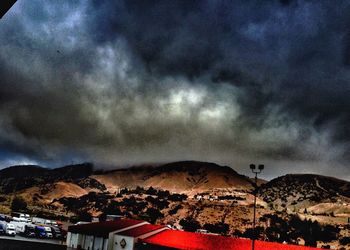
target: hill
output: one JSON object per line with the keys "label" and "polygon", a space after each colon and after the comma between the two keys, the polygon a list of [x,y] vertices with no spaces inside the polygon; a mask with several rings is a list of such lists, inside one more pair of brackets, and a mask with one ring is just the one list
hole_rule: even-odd
{"label": "hill", "polygon": [[62,197],[79,197],[86,194],[91,191],[99,193],[106,191],[112,193],[118,192],[123,188],[127,188],[132,189],[138,187],[147,188],[152,187],[156,189],[167,190],[176,193],[185,193],[191,196],[205,192],[215,195],[235,195],[235,192],[241,192],[249,196],[248,200],[252,200],[249,194],[253,188],[253,183],[251,179],[238,173],[230,167],[222,166],[212,163],[192,161],[182,161],[156,166],[139,166],[109,171],[94,171],[92,164],[88,163],[74,165],[70,165],[54,169],[49,169],[38,166],[13,166],[0,171],[0,194],[5,195],[14,194],[22,196],[29,204],[44,205]]}
{"label": "hill", "polygon": [[0,178],[1,180],[11,178],[24,178],[28,177],[31,178],[38,177],[46,175],[46,174],[49,170],[40,166],[34,165],[19,165],[17,166],[13,166],[0,170]]}
{"label": "hill", "polygon": [[89,163],[84,163],[82,164],[70,165],[59,168],[51,169],[45,168],[40,166],[32,165],[25,165],[13,166],[0,170],[0,193],[9,193],[21,190],[28,188],[47,184],[48,183],[53,183],[59,181],[66,181],[70,182],[74,180],[77,180],[89,177],[93,172],[93,165]]}
{"label": "hill", "polygon": [[122,187],[134,188],[138,186],[143,187],[153,187],[159,189],[163,189],[175,192],[195,193],[200,192],[217,189],[231,189],[248,191],[253,188],[253,182],[247,177],[239,174],[231,168],[226,166],[222,166],[212,163],[193,161],[183,161],[181,162],[176,162],[154,167],[140,167],[117,170],[110,172],[91,176],[95,179],[106,186],[108,190],[115,191]]}
{"label": "hill", "polygon": [[[321,204],[325,203],[332,204],[337,204],[350,203],[350,183],[346,181],[330,177],[310,174],[290,174],[276,178],[262,185],[259,190],[259,194],[262,199],[278,210],[284,209],[297,210],[308,208],[317,204]],[[323,208],[329,212],[333,212],[329,205],[324,205]],[[338,206],[334,206],[335,209]]]}

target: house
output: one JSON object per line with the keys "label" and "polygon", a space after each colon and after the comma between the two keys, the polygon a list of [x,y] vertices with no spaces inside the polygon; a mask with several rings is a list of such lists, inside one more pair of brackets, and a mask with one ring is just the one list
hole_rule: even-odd
{"label": "house", "polygon": [[197,199],[199,201],[203,199],[202,195],[195,195],[195,199]]}
{"label": "house", "polygon": [[117,220],[69,226],[68,230],[67,239],[67,247],[73,249],[98,250],[131,250],[135,249],[135,245],[138,241],[138,239],[142,239],[167,229],[166,227],[158,225],[153,225],[143,221],[127,219],[121,219]]}
{"label": "house", "polygon": [[108,250],[109,237],[113,238],[115,233],[125,230],[131,229],[148,223],[143,221],[133,220],[122,220],[115,221],[97,222],[93,223],[76,225],[68,227],[67,240],[67,247],[75,249],[79,248],[83,249],[96,250]]}

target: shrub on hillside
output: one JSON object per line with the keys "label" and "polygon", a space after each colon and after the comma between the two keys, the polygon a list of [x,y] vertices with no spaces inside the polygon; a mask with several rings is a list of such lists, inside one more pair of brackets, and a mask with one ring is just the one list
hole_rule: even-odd
{"label": "shrub on hillside", "polygon": [[176,201],[179,202],[180,202],[187,199],[188,197],[187,195],[183,194],[171,194],[168,198],[168,200],[176,202]]}
{"label": "shrub on hillside", "polygon": [[176,205],[173,209],[169,210],[169,215],[173,215],[177,213],[178,210],[183,208],[183,206],[179,204],[180,205]]}
{"label": "shrub on hillside", "polygon": [[89,222],[93,221],[92,220],[92,216],[88,211],[84,210],[81,210],[77,212],[76,216],[71,217],[70,221],[73,223],[76,223],[80,221]]}
{"label": "shrub on hillside", "polygon": [[206,223],[203,228],[212,233],[223,234],[221,235],[226,235],[229,230],[229,225],[226,223],[221,223],[222,222],[213,224]]}
{"label": "shrub on hillside", "polygon": [[194,232],[198,229],[202,228],[201,227],[199,222],[194,219],[190,217],[187,217],[187,218],[180,220],[179,224],[180,224],[185,231]]}
{"label": "shrub on hillside", "polygon": [[344,237],[339,240],[339,241],[341,245],[350,245],[350,237]]}
{"label": "shrub on hillside", "polygon": [[12,201],[11,204],[11,209],[12,211],[21,212],[26,212],[28,210],[27,205],[27,204],[23,198],[18,196],[15,196]]}
{"label": "shrub on hillside", "polygon": [[151,223],[153,224],[158,220],[156,219],[163,218],[164,216],[158,209],[152,208],[148,208],[146,211],[145,215],[147,220]]}

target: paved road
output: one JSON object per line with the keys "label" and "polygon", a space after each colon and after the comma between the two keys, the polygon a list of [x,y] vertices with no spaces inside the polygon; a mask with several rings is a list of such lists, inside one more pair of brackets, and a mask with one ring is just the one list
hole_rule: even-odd
{"label": "paved road", "polygon": [[5,236],[1,235],[0,238],[1,239],[6,239],[22,241],[35,242],[47,243],[54,244],[61,244],[59,245],[65,244],[65,241],[61,241],[52,239],[42,239],[32,238],[28,238],[18,235],[17,235],[14,237],[9,236]]}

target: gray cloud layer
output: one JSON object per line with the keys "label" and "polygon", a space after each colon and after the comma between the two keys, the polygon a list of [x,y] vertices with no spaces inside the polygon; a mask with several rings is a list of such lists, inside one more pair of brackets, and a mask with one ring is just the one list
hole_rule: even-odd
{"label": "gray cloud layer", "polygon": [[270,176],[288,171],[282,166],[293,166],[295,171],[319,172],[341,176],[350,175],[346,165],[349,159],[350,117],[350,74],[350,1],[333,2],[329,1],[119,1],[69,1],[57,3],[39,0],[35,1],[19,1],[0,22],[0,142],[2,162],[7,164],[10,159],[51,164],[86,159],[102,164],[115,165],[188,159],[206,160],[229,164],[238,170],[251,161],[263,161],[270,165]]}

